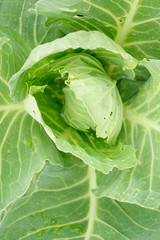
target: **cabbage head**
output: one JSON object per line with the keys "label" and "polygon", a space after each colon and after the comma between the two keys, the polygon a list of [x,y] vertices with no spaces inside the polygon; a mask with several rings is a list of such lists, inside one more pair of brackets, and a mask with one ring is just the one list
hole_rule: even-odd
{"label": "cabbage head", "polygon": [[123,117],[123,106],[121,97],[117,87],[118,75],[111,73],[114,66],[117,72],[121,71],[121,75],[126,76],[133,76],[133,70],[137,64],[137,60],[128,54],[117,44],[104,34],[97,31],[77,31],[69,34],[52,42],[41,45],[34,49],[20,71],[11,78],[10,83],[11,96],[16,101],[24,101],[27,112],[35,119],[40,122],[49,136],[55,143],[58,148],[64,152],[69,152],[80,158],[86,163],[93,166],[106,173],[115,166],[122,169],[135,164],[136,160],[134,150],[132,146],[125,145],[120,141],[119,136],[122,127]]}

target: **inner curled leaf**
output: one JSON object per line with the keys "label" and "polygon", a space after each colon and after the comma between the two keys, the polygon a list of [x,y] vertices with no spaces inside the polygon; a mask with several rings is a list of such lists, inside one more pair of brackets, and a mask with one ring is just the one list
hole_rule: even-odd
{"label": "inner curled leaf", "polygon": [[60,68],[61,74],[68,73],[68,78],[65,82],[67,86],[62,90],[65,94],[64,117],[65,121],[71,126],[79,130],[84,131],[91,129],[96,131],[96,137],[107,138],[107,142],[114,142],[116,139],[121,129],[123,115],[123,111],[122,102],[120,97],[116,86],[116,82],[110,79],[104,70],[100,62],[91,56],[87,54],[81,54],[75,54],[68,56],[54,64],[54,68]]}

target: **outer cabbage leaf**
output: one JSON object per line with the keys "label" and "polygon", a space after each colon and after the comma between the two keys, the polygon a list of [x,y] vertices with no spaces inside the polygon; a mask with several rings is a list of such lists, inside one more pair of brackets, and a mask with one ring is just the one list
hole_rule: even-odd
{"label": "outer cabbage leaf", "polygon": [[152,79],[148,80],[137,96],[131,99],[127,102],[124,108],[124,113],[125,119],[121,136],[126,143],[131,144],[135,147],[138,160],[137,166],[132,169],[125,171],[114,171],[107,176],[105,176],[96,193],[97,196],[106,196],[123,201],[134,203],[151,208],[157,208],[160,203],[160,189],[159,191],[160,179],[159,175],[160,169],[160,163],[159,158],[160,154],[160,150],[159,146],[160,142],[160,108],[159,104],[160,100],[160,60],[151,60],[149,61],[143,60],[140,65],[146,66],[152,75]]}
{"label": "outer cabbage leaf", "polygon": [[[62,160],[54,144],[48,137],[42,127],[26,113],[23,103],[15,104],[10,97],[9,84],[8,82],[10,77],[21,68],[24,62],[28,56],[31,48],[32,48],[43,42],[48,41],[62,35],[59,31],[53,31],[56,27],[51,27],[45,28],[44,22],[46,18],[42,16],[38,16],[37,12],[30,9],[34,7],[35,0],[24,1],[18,0],[14,1],[2,0],[0,2],[0,85],[0,163],[0,208],[1,210],[20,196],[25,192],[29,185],[32,177],[34,173],[42,168],[45,160],[49,160],[50,162],[62,164]],[[48,151],[46,147],[50,147]]]}
{"label": "outer cabbage leaf", "polygon": [[59,240],[66,239],[95,240],[99,239],[104,240],[110,240],[114,239],[123,240],[132,240],[136,239],[141,240],[158,240],[160,232],[159,228],[160,222],[160,210],[150,210],[133,204],[121,203],[105,197],[103,198],[96,198],[92,193],[92,189],[96,188],[96,174],[94,169],[87,166],[81,161],[70,155],[63,155],[65,166],[61,167],[54,165],[49,165],[44,168],[44,170],[35,177],[36,181],[32,182],[30,192],[11,205],[2,221],[0,228],[0,240],[35,239],[50,239]]}
{"label": "outer cabbage leaf", "polygon": [[7,0],[3,0],[1,1],[0,12],[0,24],[4,26],[8,27],[15,31],[25,39],[25,42],[29,49],[32,49],[40,44],[50,41],[57,38],[58,37],[63,36],[63,34],[56,25],[47,27],[46,28],[45,23],[46,18],[47,17],[38,15],[37,11],[34,8],[34,4],[38,1],[36,0],[19,0],[13,1]]}
{"label": "outer cabbage leaf", "polygon": [[151,58],[160,58],[160,33],[159,29],[160,19],[160,4],[159,0],[146,0],[142,1],[138,0],[123,0],[115,1],[111,0],[103,1],[91,0],[93,1],[85,0],[62,0],[59,2],[56,0],[39,0],[36,4],[36,8],[40,14],[54,17],[53,21],[51,21],[51,17],[48,22],[49,23],[55,22],[55,17],[64,19],[59,19],[58,26],[65,33],[82,29],[89,30],[93,30],[93,27],[99,31],[103,31],[106,35],[110,36],[113,40],[121,45],[127,52],[131,54],[138,59],[143,59],[144,57]]}
{"label": "outer cabbage leaf", "polygon": [[57,163],[62,164],[62,160],[58,152],[53,143],[46,134],[42,127],[26,113],[23,103],[15,104],[10,97],[9,86],[9,79],[15,71],[18,71],[29,54],[28,48],[21,37],[14,31],[6,27],[0,27],[0,54],[1,58],[0,71],[0,211],[19,197],[24,194],[29,185],[34,173],[44,167],[43,166],[46,159],[54,164]]}

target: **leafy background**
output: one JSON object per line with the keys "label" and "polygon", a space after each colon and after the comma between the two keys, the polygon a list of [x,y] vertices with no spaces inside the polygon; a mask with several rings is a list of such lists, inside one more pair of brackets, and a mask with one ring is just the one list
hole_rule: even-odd
{"label": "leafy background", "polygon": [[[23,239],[95,239],[159,239],[160,220],[159,201],[159,167],[159,149],[158,145],[159,141],[159,88],[157,84],[153,83],[153,92],[146,91],[146,94],[140,93],[133,104],[129,104],[125,109],[127,118],[124,122],[122,137],[136,148],[139,164],[134,168],[124,171],[115,170],[106,176],[86,165],[81,161],[70,155],[58,152],[53,143],[48,137],[40,125],[27,115],[22,104],[13,103],[9,94],[8,82],[11,76],[20,69],[32,49],[42,43],[48,42],[69,32],[82,29],[89,30],[97,29],[105,33],[117,42],[129,53],[139,59],[145,58],[159,58],[159,44],[160,32],[159,28],[160,4],[159,0],[131,1],[101,1],[95,0],[89,1],[71,0],[58,2],[54,1],[40,0],[36,5],[36,11],[34,7],[35,1],[8,1],[0,0],[0,134],[0,201],[1,217],[0,238],[12,240]],[[38,15],[37,10],[43,15],[50,16],[46,22],[46,16]],[[93,196],[91,189],[94,189],[98,187]],[[146,100],[152,95],[152,101]],[[154,76],[156,80],[159,76]],[[135,112],[141,114],[137,116]]]}
{"label": "leafy background", "polygon": [[[0,168],[1,176],[0,187],[1,191],[0,198],[0,210],[5,207],[26,191],[35,171],[39,171],[44,165],[44,160],[48,160],[52,162],[56,162],[56,158],[54,154],[59,155],[51,140],[46,135],[43,130],[25,111],[23,104],[14,104],[10,97],[8,81],[13,74],[21,67],[28,56],[30,51],[28,45],[24,42],[23,38],[18,34],[22,32],[22,24],[26,29],[23,31],[27,31],[27,24],[28,26],[28,36],[24,36],[27,43],[36,36],[39,36],[34,31],[37,26],[38,29],[38,24],[41,23],[41,19],[33,21],[31,26],[29,16],[25,13],[23,18],[23,12],[26,13],[24,9],[28,9],[24,1],[23,6],[21,1],[17,2],[16,6],[12,2],[12,6],[9,1],[8,3],[2,0],[1,5],[1,23],[6,24],[6,26],[0,26],[0,43],[1,47],[0,51],[1,55],[0,76],[0,86],[1,90],[0,97],[0,130],[1,134],[0,136],[1,148],[0,146],[1,154],[0,161],[1,165]],[[17,11],[16,13],[11,10],[16,7]],[[49,144],[50,146],[47,150],[45,149]],[[14,17],[15,22],[11,21]],[[8,14],[11,18],[9,21]],[[31,5],[34,6],[34,1]],[[14,15],[14,14],[16,14],[16,19]],[[60,160],[59,164],[61,164]]]}
{"label": "leafy background", "polygon": [[[159,42],[160,42],[159,28],[160,24],[160,11],[159,13],[160,5],[159,0],[118,0],[120,1],[112,0],[103,1],[99,0],[72,0],[74,1],[67,0],[63,0],[60,2],[53,0],[40,0],[36,3],[36,7],[40,13],[50,17],[47,24],[60,21],[52,17],[56,17],[54,16],[62,17],[62,21],[58,23],[59,28],[65,33],[82,29],[87,30],[96,29],[104,32],[118,43],[129,53],[138,59],[142,59],[143,57],[152,58],[160,58],[160,52],[159,50],[160,46]],[[69,19],[65,17],[70,17]]]}

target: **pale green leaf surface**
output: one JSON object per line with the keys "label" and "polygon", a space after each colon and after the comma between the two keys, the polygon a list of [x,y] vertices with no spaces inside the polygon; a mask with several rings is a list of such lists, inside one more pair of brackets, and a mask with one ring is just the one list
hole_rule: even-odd
{"label": "pale green leaf surface", "polygon": [[109,25],[104,25],[99,21],[97,19],[81,15],[78,15],[74,17],[68,17],[70,18],[64,17],[57,17],[59,18],[48,17],[46,23],[45,21],[46,26],[49,26],[53,24],[53,26],[57,26],[61,31],[63,33],[66,35],[66,34],[80,30],[84,30],[88,31],[95,30],[105,33],[108,36],[113,39],[114,35],[114,30],[113,32]]}
{"label": "pale green leaf surface", "polygon": [[64,118],[66,123],[76,129],[81,129],[79,130],[87,132],[87,129],[93,129],[95,126],[95,124],[92,118],[88,113],[86,108],[81,100],[76,98],[75,94],[74,93],[69,87],[65,87],[63,90],[63,91],[65,95],[65,99],[64,114]]}
{"label": "pale green leaf surface", "polygon": [[138,160],[138,164],[135,168],[124,171],[119,171],[115,170],[103,179],[103,182],[95,193],[98,196],[106,196],[123,201],[134,203],[151,208],[157,208],[160,203],[160,178],[159,174],[160,170],[160,163],[159,159],[160,153],[160,105],[159,106],[160,100],[160,61],[152,60],[150,61],[142,61],[142,65],[146,66],[152,75],[151,79],[147,81],[144,87],[135,98],[131,99],[125,107],[124,110],[124,114],[125,118],[121,135],[126,143],[131,144],[135,147]]}
{"label": "pale green leaf surface", "polygon": [[38,1],[36,0],[16,0],[12,1],[8,0],[2,0],[0,7],[0,24],[8,27],[15,30],[15,31],[21,35],[30,49],[31,49],[45,42],[51,41],[56,38],[63,35],[56,26],[45,27],[45,21],[46,17],[38,15],[36,10],[34,8],[34,4]]}
{"label": "pale green leaf surface", "polygon": [[0,208],[1,210],[24,193],[28,187],[34,173],[42,168],[46,159],[52,162],[61,164],[62,161],[52,141],[48,137],[44,131],[26,112],[23,103],[17,104],[13,103],[10,97],[8,80],[22,65],[28,55],[28,50],[25,44],[19,35],[14,31],[5,27],[0,27]]}
{"label": "pale green leaf surface", "polygon": [[144,59],[144,60],[141,61],[140,64],[141,65],[146,67],[151,74],[155,85],[157,84],[159,87],[160,81],[160,61],[158,60],[153,60],[155,59],[149,60]]}
{"label": "pale green leaf surface", "polygon": [[23,197],[10,206],[0,226],[0,236],[1,240],[23,240],[21,239],[32,240],[44,239],[53,240],[77,239],[84,240],[114,240],[136,240],[134,239],[143,240],[158,240],[160,232],[160,210],[151,210],[134,205],[119,202],[106,198],[96,198],[92,193],[92,189],[96,188],[96,177],[95,170],[83,164],[83,162],[70,155],[64,155],[65,168],[52,165],[48,165],[40,175],[36,182],[34,190],[27,196]]}
{"label": "pale green leaf surface", "polygon": [[[55,0],[40,0],[36,3],[36,7],[39,13],[49,16],[58,17],[68,17],[69,19],[65,21],[63,19],[59,24],[60,29],[64,29],[63,25],[66,27],[65,32],[67,32],[67,21],[71,24],[75,20],[77,23],[77,14],[81,14],[83,19],[78,22],[83,25],[85,30],[85,22],[88,23],[89,21],[92,25],[92,19],[94,19],[107,29],[106,30],[101,28],[96,30],[104,31],[103,32],[114,39],[118,43],[128,52],[138,59],[141,59],[145,57],[150,58],[160,58],[160,4],[159,0],[122,0],[116,1],[110,0],[104,1],[90,0],[83,0],[69,1],[63,0],[59,2]],[[73,31],[81,29],[81,26],[73,23],[75,28]],[[68,32],[71,28],[68,23]],[[90,16],[91,20],[89,18]]]}
{"label": "pale green leaf surface", "polygon": [[[63,163],[53,143],[38,124],[26,114],[23,104],[14,104],[10,97],[8,80],[13,74],[19,70],[28,56],[30,51],[29,49],[34,47],[43,42],[51,40],[57,36],[57,32],[51,27],[45,29],[44,22],[46,17],[37,16],[37,13],[29,10],[29,8],[33,8],[35,1],[23,1],[19,0],[13,1],[2,0],[0,3],[0,24],[4,26],[0,26],[0,133],[0,173],[1,177],[0,182],[0,209],[2,209],[23,194],[29,186],[31,179],[35,171],[39,171],[44,165],[44,160],[48,160],[55,163],[55,159],[59,164]],[[22,36],[25,40],[25,44],[22,38]]]}

